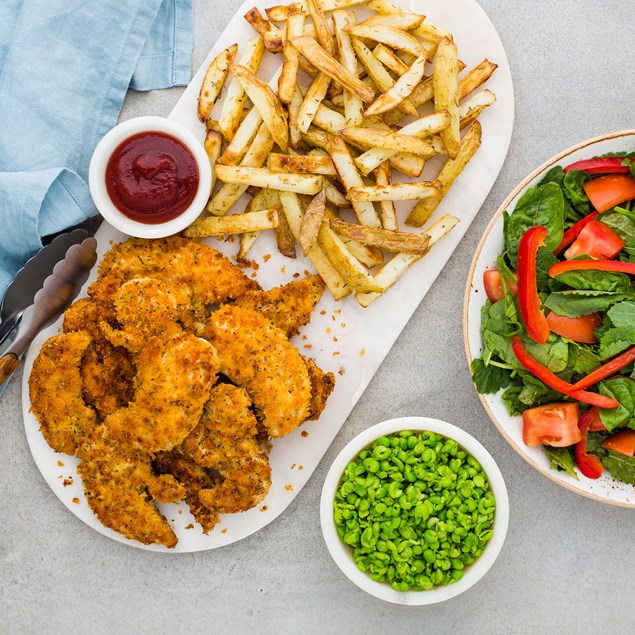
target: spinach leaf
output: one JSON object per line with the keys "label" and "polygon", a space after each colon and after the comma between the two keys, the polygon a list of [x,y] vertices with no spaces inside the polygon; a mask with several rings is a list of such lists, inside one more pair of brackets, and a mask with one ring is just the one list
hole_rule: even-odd
{"label": "spinach leaf", "polygon": [[615,208],[613,212],[602,214],[599,219],[623,239],[626,242],[625,249],[635,249],[635,219],[629,214],[621,213],[617,210],[621,208]]}
{"label": "spinach leaf", "polygon": [[602,360],[608,359],[635,345],[635,326],[623,326],[610,329],[601,335],[599,342],[600,342],[599,354]]}
{"label": "spinach leaf", "polygon": [[584,375],[588,374],[600,366],[601,360],[599,356],[588,346],[567,339],[569,348],[568,353],[568,368],[574,373]]}
{"label": "spinach leaf", "polygon": [[542,247],[537,251],[536,266],[537,286],[540,291],[548,291],[550,287],[551,277],[548,273],[550,267],[558,262],[558,260],[551,250],[545,247]]}
{"label": "spinach leaf", "polygon": [[[526,372],[519,372],[514,380],[514,384],[503,393],[502,398],[506,405],[511,416],[515,416],[520,414],[529,408],[540,405],[557,401],[562,399],[562,395],[547,386],[531,374]],[[522,383],[517,384],[518,380]]]}
{"label": "spinach leaf", "polygon": [[527,352],[539,363],[555,373],[563,371],[567,368],[569,352],[569,347],[562,337],[558,336],[553,333],[550,334],[546,344],[543,345],[536,342],[523,333],[520,337]]}
{"label": "spinach leaf", "polygon": [[478,392],[482,394],[495,393],[501,389],[509,386],[511,382],[511,371],[491,363],[486,365],[481,358],[473,359],[471,366],[472,378]]}
{"label": "spinach leaf", "polygon": [[525,231],[532,227],[542,225],[548,228],[548,233],[545,243],[546,247],[553,251],[561,242],[564,230],[564,198],[561,188],[555,183],[551,182],[529,190],[520,198],[511,216],[505,212],[504,221],[504,230],[505,244],[511,264],[515,269],[517,263],[518,243]]}
{"label": "spinach leaf", "polygon": [[633,299],[634,295],[632,291],[624,292],[610,292],[590,290],[569,290],[551,293],[543,303],[549,309],[560,315],[564,315],[568,317],[578,317],[592,313],[605,311],[618,302]]}
{"label": "spinach leaf", "polygon": [[503,299],[493,304],[488,300],[481,311],[481,332],[485,349],[483,357],[484,361],[488,361],[494,355],[506,363],[517,369],[522,368],[515,356],[512,349],[511,338],[522,330],[517,321],[515,305],[506,306],[506,301]]}
{"label": "spinach leaf", "polygon": [[573,270],[575,271],[564,272],[556,277],[557,281],[575,289],[581,290],[614,291],[627,291],[630,286],[630,280],[628,275],[622,273],[598,271],[599,270]]}
{"label": "spinach leaf", "polygon": [[[564,189],[563,181],[564,181],[565,174],[561,166],[555,166],[548,171],[543,178],[537,185],[538,187],[548,183],[555,183],[560,186],[561,189]],[[564,224],[573,224],[583,216],[575,211],[568,198],[565,196],[563,200],[564,204],[564,214],[563,214],[565,221],[571,221]]]}
{"label": "spinach leaf", "polygon": [[620,404],[617,408],[611,409],[599,409],[601,419],[606,429],[610,431],[617,427],[630,427],[635,429],[635,380],[622,376],[601,381],[598,385],[601,394],[616,399]]}
{"label": "spinach leaf", "polygon": [[564,176],[563,183],[563,190],[565,195],[577,212],[582,215],[586,215],[592,211],[592,205],[583,188],[583,184],[592,179],[587,172],[578,170],[571,170]]}
{"label": "spinach leaf", "polygon": [[555,447],[545,446],[545,453],[550,462],[551,469],[558,471],[565,472],[577,480],[579,480],[578,476],[574,468],[575,465],[573,457],[569,449],[565,447]]}
{"label": "spinach leaf", "polygon": [[609,435],[611,434],[605,431],[598,432],[589,432],[587,439],[587,451],[596,455],[601,458],[607,455],[607,450],[603,448],[601,444],[603,443]]}
{"label": "spinach leaf", "polygon": [[612,322],[617,327],[628,327],[630,326],[635,327],[635,302],[631,301],[629,302],[622,302],[614,305],[608,312],[608,316]]}
{"label": "spinach leaf", "polygon": [[617,452],[609,451],[607,456],[602,459],[602,462],[614,478],[628,484],[635,484],[635,457],[628,457]]}

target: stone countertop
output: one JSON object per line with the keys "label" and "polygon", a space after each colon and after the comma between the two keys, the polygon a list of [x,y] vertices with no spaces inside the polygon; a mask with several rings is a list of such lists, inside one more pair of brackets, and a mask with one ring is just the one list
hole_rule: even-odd
{"label": "stone countertop", "polygon": [[[382,365],[307,485],[278,519],[249,538],[221,549],[191,554],[166,555],[130,548],[92,531],[64,508],[40,475],[29,452],[22,424],[19,373],[2,396],[0,462],[4,467],[0,483],[1,632],[12,633],[151,633],[387,633],[585,633],[633,631],[631,602],[635,585],[634,510],[600,504],[568,491],[542,476],[516,454],[489,420],[472,386],[463,348],[461,313],[465,280],[475,247],[492,214],[518,181],[555,153],[586,138],[635,126],[633,115],[635,51],[632,46],[633,13],[629,2],[585,0],[510,2],[503,0],[479,0],[500,34],[511,65],[516,99],[515,127],[507,160],[480,213]],[[350,583],[331,560],[321,536],[318,508],[321,489],[328,467],[338,452],[354,435],[375,422],[401,415],[432,416],[462,425],[489,449],[505,475],[510,497],[510,523],[507,539],[498,560],[482,581],[454,600],[430,607],[398,607],[373,598]],[[194,0],[194,69],[200,64],[242,0]],[[181,94],[181,88],[127,96],[121,118],[145,114],[167,115]]]}

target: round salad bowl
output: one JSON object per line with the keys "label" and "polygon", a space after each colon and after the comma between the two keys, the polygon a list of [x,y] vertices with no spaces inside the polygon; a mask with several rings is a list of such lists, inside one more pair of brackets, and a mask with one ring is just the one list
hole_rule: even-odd
{"label": "round salad bowl", "polygon": [[[481,356],[483,348],[481,333],[481,310],[487,298],[482,276],[487,269],[496,269],[496,259],[504,250],[503,225],[503,213],[506,209],[511,213],[521,196],[543,178],[547,171],[558,165],[565,166],[577,161],[608,153],[624,151],[635,152],[635,129],[611,133],[584,141],[556,155],[535,170],[520,182],[501,205],[487,227],[477,248],[468,274],[465,292],[463,321],[465,346],[468,363]],[[511,416],[501,396],[502,390],[496,394],[479,394],[482,403],[489,416],[502,435],[517,453],[543,475],[565,488],[599,502],[631,508],[635,508],[635,486],[613,479],[606,470],[600,479],[588,479],[576,470],[577,478],[560,471],[553,470],[542,446],[530,447],[524,444],[522,437],[522,416]]]}

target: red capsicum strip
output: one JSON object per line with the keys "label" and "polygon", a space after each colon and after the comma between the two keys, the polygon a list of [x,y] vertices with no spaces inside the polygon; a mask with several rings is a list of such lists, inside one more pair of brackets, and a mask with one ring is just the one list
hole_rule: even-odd
{"label": "red capsicum strip", "polygon": [[548,272],[551,277],[555,277],[566,272],[578,270],[595,270],[613,272],[617,272],[635,275],[635,263],[631,263],[612,260],[571,260],[557,263],[551,267]]}
{"label": "red capsicum strip", "polygon": [[563,171],[567,173],[572,170],[578,170],[585,171],[590,174],[615,173],[628,173],[631,167],[627,164],[623,165],[625,161],[625,157],[598,157],[598,158],[583,160],[573,163],[565,167]]}
{"label": "red capsicum strip", "polygon": [[537,226],[529,229],[524,233],[519,242],[518,255],[518,296],[520,312],[528,335],[538,343],[545,344],[550,334],[550,329],[543,311],[541,309],[541,303],[537,287],[536,260],[538,250],[543,244],[548,232],[547,228],[543,226]]}
{"label": "red capsicum strip", "polygon": [[587,446],[588,435],[591,419],[590,411],[588,411],[580,417],[578,422],[578,426],[582,434],[582,439],[576,443],[574,450],[574,454],[577,466],[582,474],[588,478],[594,479],[598,479],[604,471],[604,467],[599,458],[595,455],[588,453]]}
{"label": "red capsicum strip", "polygon": [[560,378],[547,368],[535,360],[525,349],[520,338],[517,336],[512,337],[512,345],[513,351],[518,360],[523,366],[544,383],[554,389],[579,401],[607,409],[617,408],[620,404],[617,400],[595,393],[574,389],[572,384],[566,382]]}
{"label": "red capsicum strip", "polygon": [[634,346],[605,364],[601,366],[571,386],[575,390],[588,388],[602,380],[615,374],[623,368],[635,361],[635,346]]}
{"label": "red capsicum strip", "polygon": [[577,239],[582,230],[589,222],[593,220],[599,215],[599,211],[594,211],[583,218],[576,223],[564,233],[563,238],[559,246],[554,250],[554,254],[558,254]]}

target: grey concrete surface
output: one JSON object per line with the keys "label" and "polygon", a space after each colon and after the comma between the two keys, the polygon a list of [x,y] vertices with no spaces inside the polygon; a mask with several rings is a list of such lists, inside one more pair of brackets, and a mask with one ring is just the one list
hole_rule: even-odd
{"label": "grey concrete surface", "polygon": [[[471,257],[488,220],[509,191],[529,171],[560,150],[587,137],[635,126],[632,31],[635,24],[631,3],[615,0],[529,0],[525,2],[481,0],[506,46],[515,83],[516,121],[510,150],[502,172],[473,225],[391,351],[306,487],[282,516],[255,535],[223,549],[174,557],[128,548],[93,531],[66,510],[49,489],[31,459],[22,426],[19,374],[0,402],[0,615],[1,633],[502,633],[633,633],[632,607],[635,585],[634,511],[600,504],[567,491],[538,474],[511,449],[490,422],[472,387],[463,350],[461,316],[463,289]],[[397,415],[430,415],[460,424],[482,441],[497,460],[508,484],[511,508],[510,530],[500,557],[482,581],[457,599],[429,608],[401,608],[374,599],[352,585],[330,560],[319,529],[318,508],[320,490],[329,464],[348,440],[371,424]],[[195,69],[242,0],[195,0]],[[129,96],[122,117],[140,114],[167,115],[181,93],[177,89]]]}

